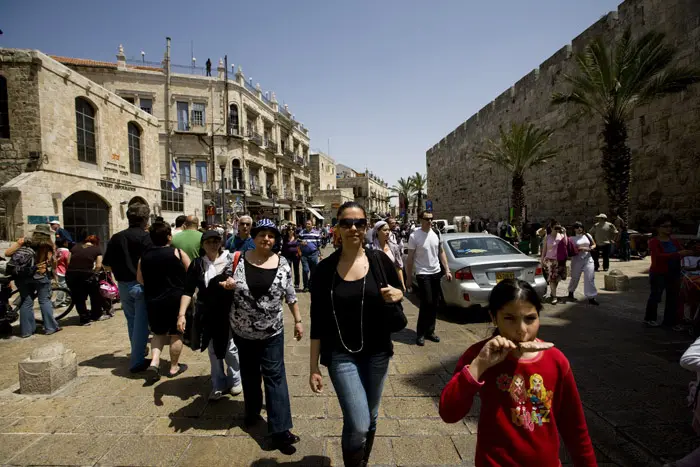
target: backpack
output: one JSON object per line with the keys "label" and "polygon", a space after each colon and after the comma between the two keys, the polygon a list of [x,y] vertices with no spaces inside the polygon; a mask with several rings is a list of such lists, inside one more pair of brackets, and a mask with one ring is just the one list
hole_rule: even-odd
{"label": "backpack", "polygon": [[36,254],[33,249],[27,246],[21,246],[11,257],[6,267],[6,273],[16,279],[19,278],[25,278],[32,277],[36,271],[35,258]]}

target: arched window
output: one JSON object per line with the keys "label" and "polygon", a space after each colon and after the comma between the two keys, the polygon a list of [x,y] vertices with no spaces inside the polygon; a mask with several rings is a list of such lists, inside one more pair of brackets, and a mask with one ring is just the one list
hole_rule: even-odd
{"label": "arched window", "polygon": [[76,113],[77,140],[78,158],[81,161],[97,164],[96,150],[95,108],[84,98],[79,97],[75,99]]}
{"label": "arched window", "polygon": [[7,82],[5,77],[0,76],[0,138],[10,138],[9,116],[8,101]]}
{"label": "arched window", "polygon": [[134,122],[128,122],[128,141],[129,157],[130,173],[142,174],[141,145],[140,139],[141,135],[141,130]]}
{"label": "arched window", "polygon": [[239,128],[239,121],[238,108],[236,104],[230,104],[229,109],[229,122],[228,126],[229,130],[229,135],[240,135]]}

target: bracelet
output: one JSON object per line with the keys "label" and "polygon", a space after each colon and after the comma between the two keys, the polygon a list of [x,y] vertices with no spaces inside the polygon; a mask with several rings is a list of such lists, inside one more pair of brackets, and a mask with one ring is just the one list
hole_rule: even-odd
{"label": "bracelet", "polygon": [[302,321],[300,318],[299,320],[295,320],[295,324],[301,324],[302,322]]}

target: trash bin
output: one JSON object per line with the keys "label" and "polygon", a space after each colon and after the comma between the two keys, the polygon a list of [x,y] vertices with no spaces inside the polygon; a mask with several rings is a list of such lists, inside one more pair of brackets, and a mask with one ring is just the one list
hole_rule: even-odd
{"label": "trash bin", "polygon": [[530,253],[530,242],[528,241],[520,241],[518,244],[518,249],[523,253],[527,255],[531,254]]}

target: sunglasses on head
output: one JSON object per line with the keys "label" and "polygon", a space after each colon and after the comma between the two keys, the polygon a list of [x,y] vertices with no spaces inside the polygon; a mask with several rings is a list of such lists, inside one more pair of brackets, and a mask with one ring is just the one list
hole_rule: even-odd
{"label": "sunglasses on head", "polygon": [[361,229],[366,228],[368,223],[367,219],[363,218],[357,219],[346,218],[338,220],[339,227],[349,229],[354,225],[357,229]]}

